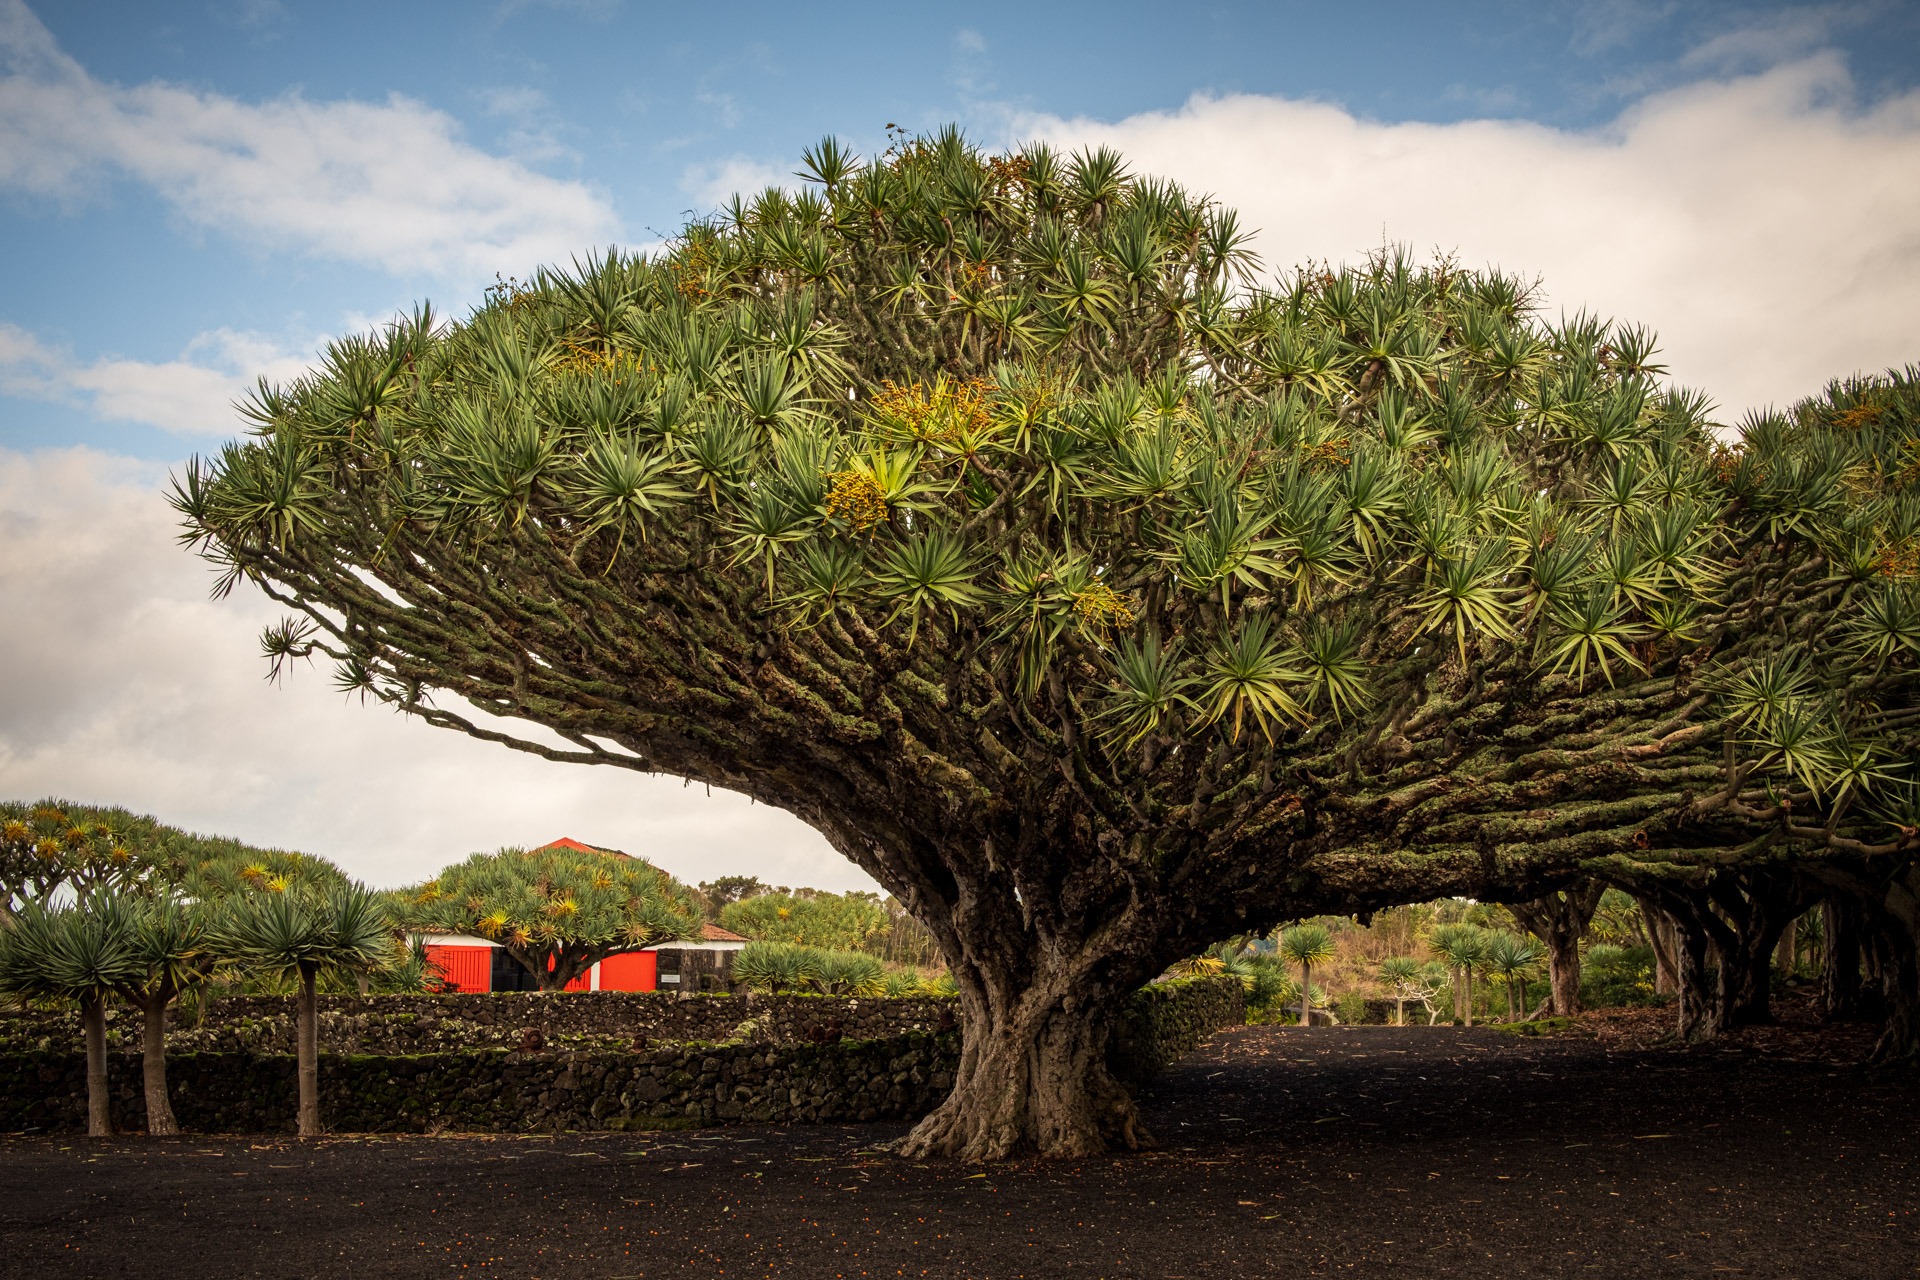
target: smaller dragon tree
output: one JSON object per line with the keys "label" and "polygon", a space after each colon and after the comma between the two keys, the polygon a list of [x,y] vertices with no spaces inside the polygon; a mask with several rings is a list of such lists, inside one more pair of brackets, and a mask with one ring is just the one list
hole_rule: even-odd
{"label": "smaller dragon tree", "polygon": [[142,883],[164,866],[163,850],[175,833],[152,820],[121,809],[102,809],[49,798],[31,803],[0,803],[0,926],[28,903],[51,904],[62,891],[81,903],[97,893]]}
{"label": "smaller dragon tree", "polygon": [[662,942],[698,938],[704,916],[693,893],[658,867],[625,855],[556,846],[534,850],[509,849],[475,855],[442,871],[435,879],[396,895],[396,908],[406,928],[467,933],[492,939],[533,974],[541,991],[559,991],[607,957]]}

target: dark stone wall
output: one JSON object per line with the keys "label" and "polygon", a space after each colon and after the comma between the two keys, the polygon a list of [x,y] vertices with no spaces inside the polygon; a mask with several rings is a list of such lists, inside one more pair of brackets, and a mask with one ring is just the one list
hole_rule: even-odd
{"label": "dark stone wall", "polygon": [[[546,996],[502,994],[472,996],[329,998],[324,1007],[332,1029],[321,1058],[322,1113],[328,1127],[339,1132],[514,1131],[599,1130],[738,1123],[911,1120],[935,1107],[951,1087],[964,1032],[898,1025],[940,1022],[951,1001],[785,997],[676,999],[640,993],[582,993]],[[250,997],[231,1001],[201,1030],[176,1033],[213,1042],[169,1050],[169,1081],[177,1118],[189,1132],[291,1132],[296,1116],[295,1061],[276,1044],[292,1040],[286,1000]],[[84,1132],[86,1083],[77,1025],[33,1017],[12,1019],[0,1057],[0,1131]],[[1115,1074],[1135,1087],[1222,1027],[1244,1022],[1244,995],[1234,979],[1208,978],[1152,985],[1130,999],[1109,1051]],[[140,1055],[122,1051],[108,1055],[115,1126],[130,1132],[145,1128]],[[656,1034],[676,1013],[689,1025],[727,1026],[719,1043]],[[542,1024],[530,1011],[545,1011],[548,1033],[536,1051],[518,1050],[524,1028]],[[137,1024],[123,1013],[115,1022],[123,1049],[137,1045]],[[347,1035],[381,1042],[379,1052],[338,1052]],[[456,1047],[409,1052],[391,1045],[451,1039]],[[809,1033],[837,1021],[844,1038],[815,1043]],[[635,1034],[637,1011],[658,1015]],[[878,1037],[852,1034],[870,1026],[890,1029]],[[591,1028],[577,1033],[554,1032],[555,1026]]]}
{"label": "dark stone wall", "polygon": [[[504,992],[424,996],[320,996],[320,1044],[325,1051],[348,1054],[413,1054],[519,1048],[527,1028],[537,1028],[548,1046],[580,1050],[628,1050],[637,1036],[652,1041],[752,1040],[778,1044],[809,1042],[836,1029],[843,1038],[874,1039],[957,1027],[957,1000],[704,994],[682,998],[671,992]],[[294,1052],[294,1004],[292,997],[246,996],[212,1000],[198,1026],[173,1025],[168,1038],[171,1052],[288,1053]],[[0,1016],[0,1052],[62,1047],[75,1043],[80,1033],[75,1014]],[[110,1030],[122,1033],[127,1049],[138,1048],[139,1023],[131,1010],[112,1010]]]}
{"label": "dark stone wall", "polygon": [[[321,1055],[321,1107],[327,1128],[340,1132],[514,1131],[612,1130],[734,1123],[898,1120],[922,1116],[949,1091],[960,1048],[957,1033],[816,1045],[677,1045],[640,1053],[523,1053],[492,1050],[420,1055]],[[292,1132],[298,1111],[294,1059],[288,1055],[189,1053],[169,1057],[169,1084],[177,1118],[183,1129],[198,1132]],[[84,1131],[86,1086],[83,1055],[34,1053],[0,1057],[0,1130]],[[139,1055],[111,1054],[109,1066],[115,1128],[136,1133],[146,1127]]]}
{"label": "dark stone wall", "polygon": [[1245,990],[1237,979],[1217,976],[1150,984],[1130,998],[1116,1027],[1109,1051],[1109,1068],[1120,1081],[1134,1089],[1194,1049],[1212,1033],[1224,1027],[1245,1024]]}

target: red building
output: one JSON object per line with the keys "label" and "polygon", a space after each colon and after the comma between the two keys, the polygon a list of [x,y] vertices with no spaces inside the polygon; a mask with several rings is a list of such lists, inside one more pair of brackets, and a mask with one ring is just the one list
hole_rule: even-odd
{"label": "red building", "polygon": [[[612,956],[593,965],[585,975],[567,984],[565,990],[649,991],[657,989],[663,974],[670,989],[679,982],[683,966],[680,951],[729,952],[742,948],[748,940],[712,924],[705,924],[701,941],[669,943]],[[451,989],[463,992],[482,992],[538,989],[531,974],[500,945],[487,939],[468,935],[438,934],[424,938],[428,958],[444,971]],[[562,838],[542,848],[560,847],[624,858],[631,855]],[[661,951],[673,952],[662,964]],[[717,956],[711,960],[731,959]]]}

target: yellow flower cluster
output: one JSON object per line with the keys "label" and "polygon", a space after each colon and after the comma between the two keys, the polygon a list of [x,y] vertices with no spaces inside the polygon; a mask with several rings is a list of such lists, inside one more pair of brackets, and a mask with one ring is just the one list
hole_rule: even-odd
{"label": "yellow flower cluster", "polygon": [[532,306],[535,298],[532,287],[521,283],[514,277],[503,278],[496,272],[496,284],[486,287],[485,292],[491,303],[504,305],[511,311],[517,312],[524,306]]}
{"label": "yellow flower cluster", "polygon": [[1902,579],[1920,577],[1920,540],[1910,538],[1885,549],[1879,558],[1877,571],[1880,576],[1893,579]]}
{"label": "yellow flower cluster", "polygon": [[673,264],[670,269],[675,273],[677,290],[690,301],[697,301],[710,295],[710,291],[702,285],[712,261],[704,242],[696,240],[687,244],[681,255],[681,261]]}
{"label": "yellow flower cluster", "polygon": [[990,395],[994,384],[983,378],[951,383],[942,377],[930,392],[919,383],[899,386],[887,379],[870,402],[871,414],[898,427],[909,438],[929,444],[950,444],[964,432],[980,433],[991,424]]}
{"label": "yellow flower cluster", "polygon": [[1096,582],[1074,597],[1073,609],[1083,626],[1104,631],[1111,626],[1126,628],[1134,623],[1136,615],[1130,601],[1114,592],[1105,582]]}
{"label": "yellow flower cluster", "polygon": [[982,262],[964,265],[962,273],[967,285],[978,290],[986,289],[994,283],[994,264]]}
{"label": "yellow flower cluster", "polygon": [[1862,404],[1836,415],[1831,424],[1834,429],[1852,431],[1877,423],[1881,412],[1880,407],[1870,404]]}
{"label": "yellow flower cluster", "polygon": [[561,353],[553,359],[553,368],[558,371],[580,374],[588,373],[596,369],[613,370],[617,362],[616,354],[610,345],[604,346],[597,342],[567,339],[561,342]]}
{"label": "yellow flower cluster", "polygon": [[856,470],[831,473],[827,478],[832,482],[827,498],[826,513],[828,519],[838,519],[851,526],[856,533],[863,533],[887,519],[888,510],[883,491],[871,475]]}
{"label": "yellow flower cluster", "polygon": [[1351,445],[1348,437],[1337,437],[1325,441],[1306,450],[1306,460],[1311,464],[1327,465],[1344,467],[1351,464],[1351,458],[1345,452]]}
{"label": "yellow flower cluster", "polygon": [[1017,155],[1009,158],[994,156],[988,157],[986,162],[990,179],[999,194],[1004,195],[1010,186],[1027,182],[1030,163],[1026,155]]}

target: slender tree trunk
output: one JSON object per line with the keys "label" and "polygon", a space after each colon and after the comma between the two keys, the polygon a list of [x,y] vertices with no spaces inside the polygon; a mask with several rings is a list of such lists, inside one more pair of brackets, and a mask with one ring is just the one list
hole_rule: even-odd
{"label": "slender tree trunk", "polygon": [[1311,965],[1303,961],[1302,966],[1301,1001],[1301,1019],[1300,1024],[1303,1029],[1311,1027],[1312,1001],[1310,991],[1310,981]]}
{"label": "slender tree trunk", "polygon": [[1465,1025],[1469,1027],[1473,1026],[1473,1000],[1472,971],[1470,967],[1464,967],[1462,971],[1464,996],[1464,1017]]}
{"label": "slender tree trunk", "polygon": [[1826,899],[1821,905],[1824,941],[1822,947],[1822,1015],[1826,1021],[1844,1021],[1859,1017],[1861,1010],[1861,937],[1862,913],[1858,903],[1848,898],[1834,896]]}
{"label": "slender tree trunk", "polygon": [[299,970],[300,987],[297,999],[298,1132],[301,1137],[316,1137],[321,1135],[318,1080],[316,970],[312,965],[303,963]]}
{"label": "slender tree trunk", "polygon": [[998,1160],[1025,1153],[1075,1157],[1154,1145],[1126,1088],[1109,1072],[1107,1056],[1115,1011],[1148,969],[1063,956],[1051,965],[1046,955],[1024,972],[1010,965],[988,971],[977,954],[972,963],[953,964],[966,1031],[952,1093],[902,1140],[897,1151],[910,1158],[949,1157],[969,1161]]}
{"label": "slender tree trunk", "polygon": [[1781,933],[1775,954],[1775,963],[1784,976],[1791,978],[1795,973],[1797,961],[1797,917],[1787,922]]}
{"label": "slender tree trunk", "polygon": [[81,1007],[87,1063],[87,1092],[88,1136],[111,1136],[110,1100],[106,1053],[104,997],[93,996],[82,998]]}
{"label": "slender tree trunk", "polygon": [[1552,1013],[1568,1018],[1582,1011],[1580,945],[1607,886],[1595,881],[1576,883],[1568,889],[1525,902],[1507,904],[1515,919],[1548,947],[1550,989],[1552,993]]}
{"label": "slender tree trunk", "polygon": [[154,1135],[171,1135],[178,1133],[178,1127],[170,1102],[167,1075],[165,1036],[171,992],[164,990],[148,994],[143,1004],[143,1074],[148,1133]]}
{"label": "slender tree trunk", "polygon": [[1655,992],[1661,994],[1675,994],[1679,989],[1677,956],[1673,924],[1663,911],[1642,900],[1641,905],[1646,931],[1655,960]]}

